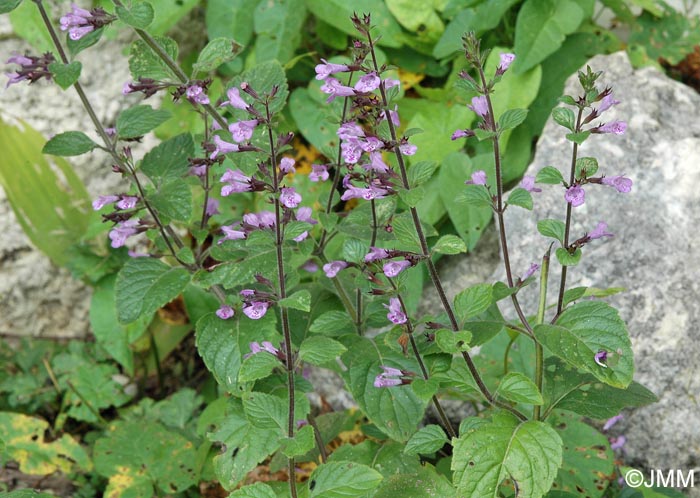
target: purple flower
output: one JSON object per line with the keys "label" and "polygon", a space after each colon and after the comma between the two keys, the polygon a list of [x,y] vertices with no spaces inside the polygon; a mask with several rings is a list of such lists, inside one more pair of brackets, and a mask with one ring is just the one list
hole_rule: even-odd
{"label": "purple flower", "polygon": [[102,209],[106,205],[114,203],[120,199],[120,196],[112,195],[106,196],[100,196],[92,202],[92,206],[95,211]]}
{"label": "purple flower", "polygon": [[599,106],[597,111],[599,116],[600,115],[611,107],[616,105],[620,103],[620,101],[614,99],[611,92],[604,97],[601,102]]}
{"label": "purple flower", "polygon": [[319,267],[318,266],[313,260],[308,260],[301,268],[310,273],[314,273],[318,271]]}
{"label": "purple flower", "polygon": [[415,154],[417,150],[417,146],[409,143],[403,143],[399,145],[399,149],[401,153],[405,155],[410,156]]}
{"label": "purple flower", "polygon": [[600,366],[607,369],[607,365],[605,363],[607,360],[607,356],[608,354],[606,350],[599,350],[594,356],[594,361]]}
{"label": "purple flower", "polygon": [[238,224],[232,225],[225,225],[221,226],[221,230],[224,234],[224,237],[219,240],[217,244],[221,244],[225,241],[230,240],[238,240],[246,238],[246,233],[243,231],[235,229],[238,225]]}
{"label": "purple flower", "polygon": [[383,372],[375,377],[374,386],[378,388],[387,387],[391,387],[398,386],[404,384],[403,378],[404,374],[402,370],[394,368],[381,365]]}
{"label": "purple flower", "polygon": [[623,414],[619,414],[607,420],[604,425],[602,429],[604,432],[609,430],[611,428],[618,422],[624,418]]}
{"label": "purple flower", "polygon": [[400,260],[398,261],[392,261],[388,262],[383,265],[383,270],[384,274],[388,277],[395,277],[403,271],[408,268],[412,266],[410,261],[404,260]]}
{"label": "purple flower", "polygon": [[255,290],[251,289],[244,289],[239,292],[239,294],[240,296],[245,297],[253,297],[255,294]]}
{"label": "purple flower", "polygon": [[109,233],[109,237],[111,241],[111,247],[118,248],[125,245],[127,238],[139,233],[138,224],[139,226],[139,220],[135,219],[131,219],[118,223]]}
{"label": "purple flower", "polygon": [[451,140],[456,140],[460,138],[464,138],[474,136],[474,134],[472,130],[466,129],[457,129],[451,136]]}
{"label": "purple flower", "polygon": [[235,108],[244,110],[247,109],[248,105],[241,97],[240,94],[239,89],[235,87],[227,89],[227,94],[228,100],[221,103],[220,106],[230,105]]}
{"label": "purple flower", "polygon": [[[312,213],[312,209],[309,207],[300,207],[296,212],[295,216],[298,221],[306,222],[311,224],[315,224],[318,222],[311,217]],[[308,237],[308,231],[304,231],[303,233],[292,239],[296,242],[301,242]]]}
{"label": "purple flower", "polygon": [[240,193],[250,191],[252,190],[251,183],[251,177],[246,176],[239,170],[226,169],[228,170],[221,176],[220,181],[223,183],[227,183],[227,185],[223,186],[220,194],[225,197],[230,195],[233,193]]}
{"label": "purple flower", "polygon": [[483,118],[487,117],[488,111],[488,102],[485,96],[477,96],[472,98],[472,104],[467,107],[474,112],[479,116]]}
{"label": "purple flower", "polygon": [[116,203],[116,207],[123,210],[127,209],[131,209],[135,207],[139,199],[138,197],[134,196],[121,196],[120,200]]}
{"label": "purple flower", "polygon": [[532,263],[529,268],[521,278],[521,280],[525,280],[531,276],[537,271],[539,270],[540,266],[539,264]]}
{"label": "purple flower", "polygon": [[583,205],[585,201],[585,192],[583,188],[579,185],[574,185],[566,189],[565,196],[565,200],[570,203],[573,207],[577,207]]}
{"label": "purple flower", "polygon": [[619,435],[621,436],[610,438],[609,440],[611,444],[611,450],[616,450],[620,449],[624,446],[626,442],[626,437],[623,435]]}
{"label": "purple flower", "polygon": [[344,160],[348,164],[353,164],[357,163],[362,155],[363,151],[360,145],[360,141],[356,138],[351,138],[342,142],[341,147],[341,154]]}
{"label": "purple flower", "polygon": [[186,97],[192,102],[205,105],[211,103],[203,88],[199,85],[189,85],[186,90]]}
{"label": "purple flower", "polygon": [[366,93],[371,92],[378,88],[381,82],[380,78],[374,71],[360,78],[355,85],[355,90],[359,92]]}
{"label": "purple flower", "polygon": [[43,78],[50,80],[52,79],[52,74],[48,67],[52,63],[56,61],[54,57],[51,53],[47,53],[39,57],[26,55],[21,55],[17,54],[10,57],[7,61],[8,64],[16,64],[20,65],[19,70],[6,74],[9,79],[7,83],[6,88],[13,84],[28,80],[31,84]]}
{"label": "purple flower", "polygon": [[264,301],[254,301],[249,303],[243,307],[243,313],[251,319],[256,320],[260,319],[265,316],[269,306],[269,303]]}
{"label": "purple flower", "polygon": [[210,159],[214,159],[220,154],[226,154],[232,152],[239,152],[239,145],[235,144],[224,141],[219,136],[215,135],[213,141],[214,139],[215,148],[214,152],[210,155]]}
{"label": "purple flower", "polygon": [[233,308],[227,305],[221,305],[217,311],[216,310],[216,315],[220,318],[224,320],[230,319],[234,316],[234,312]]}
{"label": "purple flower", "polygon": [[601,221],[593,231],[588,234],[588,239],[593,240],[598,239],[604,237],[613,237],[614,234],[607,232],[607,223]]}
{"label": "purple flower", "polygon": [[295,160],[291,158],[287,157],[282,157],[279,168],[282,173],[289,174],[295,173]]}
{"label": "purple flower", "polygon": [[626,122],[622,121],[612,121],[614,122],[607,123],[591,130],[592,132],[597,133],[612,133],[617,135],[621,135],[625,133],[627,126]]}
{"label": "purple flower", "polygon": [[252,227],[262,229],[275,227],[276,223],[276,217],[274,212],[268,211],[262,211],[259,213],[250,213],[243,215],[243,222]]}
{"label": "purple flower", "polygon": [[465,184],[486,185],[487,181],[487,175],[485,171],[481,170],[477,170],[471,174],[471,179],[466,181],[465,180]]}
{"label": "purple flower", "polygon": [[244,359],[256,354],[260,353],[264,351],[276,356],[278,355],[279,350],[273,346],[271,342],[267,341],[263,341],[262,345],[257,342],[251,342],[249,345],[251,352],[244,355]]}
{"label": "purple flower", "polygon": [[612,186],[620,193],[628,193],[631,191],[633,183],[632,180],[623,176],[613,176],[611,177],[602,177],[601,183],[605,185]]}
{"label": "purple flower", "polygon": [[214,215],[219,214],[219,205],[220,203],[218,199],[212,198],[208,198],[206,206],[205,211],[206,216],[210,217]]}
{"label": "purple flower", "polygon": [[368,171],[374,171],[378,173],[385,173],[389,172],[389,167],[383,160],[380,152],[370,152],[370,164],[363,165],[363,168]]}
{"label": "purple flower", "polygon": [[347,140],[351,138],[357,138],[365,136],[364,130],[355,122],[346,122],[341,125],[338,129],[336,133],[341,140]]}
{"label": "purple flower", "polygon": [[312,164],[312,170],[309,174],[309,180],[313,182],[326,181],[329,179],[329,174],[327,170],[327,166],[325,165]]}
{"label": "purple flower", "polygon": [[72,3],[72,11],[60,18],[60,29],[63,31],[69,31],[69,35],[72,40],[78,40],[88,33],[94,30],[94,26],[91,25],[90,22],[92,15],[90,11],[80,8],[76,5]]}
{"label": "purple flower", "polygon": [[389,305],[384,304],[383,306],[389,310],[387,317],[391,322],[397,325],[403,324],[407,322],[407,317],[403,311],[400,300],[397,298],[391,298]]}
{"label": "purple flower", "polygon": [[[400,122],[399,115],[397,111],[399,105],[395,105],[394,110],[389,110],[389,116],[391,120],[392,124],[393,124],[397,127],[400,126]],[[386,120],[386,113],[383,109],[379,115],[380,119],[382,120]]]}
{"label": "purple flower", "polygon": [[382,141],[375,137],[368,137],[364,140],[358,140],[359,146],[363,151],[368,152],[373,152],[380,149],[385,145]]}
{"label": "purple flower", "polygon": [[346,268],[349,264],[344,261],[336,260],[338,261],[332,261],[324,265],[323,269],[325,273],[328,278],[333,278],[337,276],[338,272]]}
{"label": "purple flower", "polygon": [[389,253],[385,249],[372,246],[370,248],[370,252],[365,255],[364,260],[366,262],[371,262],[379,260],[389,258]]}
{"label": "purple flower", "polygon": [[255,127],[259,124],[257,119],[252,120],[245,120],[239,121],[229,125],[228,129],[231,134],[234,141],[239,143],[245,141],[250,140],[253,134]]}
{"label": "purple flower", "polygon": [[515,55],[511,53],[501,53],[500,58],[499,65],[497,69],[498,74],[503,74],[509,67],[515,59]]}
{"label": "purple flower", "polygon": [[388,78],[384,80],[384,85],[386,90],[395,86],[399,86],[400,84],[400,80]]}
{"label": "purple flower", "polygon": [[321,86],[321,91],[330,95],[326,101],[328,103],[332,102],[336,97],[346,97],[355,95],[355,91],[352,87],[344,86],[336,79],[331,77],[327,77],[325,81],[324,85]]}
{"label": "purple flower", "polygon": [[529,192],[540,192],[543,190],[535,187],[535,176],[525,175],[521,181],[519,186]]}
{"label": "purple flower", "polygon": [[329,63],[324,59],[320,59],[324,64],[319,64],[315,66],[316,78],[318,80],[323,80],[332,74],[340,72],[345,72],[349,71],[348,65],[340,64]]}
{"label": "purple flower", "polygon": [[297,193],[293,187],[282,187],[280,195],[280,201],[285,207],[290,208],[296,208],[302,200],[302,196],[298,193]]}

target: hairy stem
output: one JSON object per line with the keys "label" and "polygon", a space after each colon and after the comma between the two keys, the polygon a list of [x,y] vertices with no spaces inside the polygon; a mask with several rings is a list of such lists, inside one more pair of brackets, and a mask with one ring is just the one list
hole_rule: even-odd
{"label": "hairy stem", "polygon": [[[277,268],[279,284],[279,300],[287,298],[283,253],[283,241],[282,212],[279,197],[280,192],[279,179],[277,171],[277,156],[272,126],[272,117],[269,105],[269,99],[266,98],[265,103],[268,136],[270,151],[270,169],[272,180],[275,214],[275,237]],[[285,359],[287,372],[288,394],[288,421],[287,434],[289,438],[294,438],[295,420],[295,393],[294,370],[291,331],[286,307],[280,306],[282,325],[285,347]],[[289,457],[288,464],[290,493],[293,498],[297,497],[295,464],[294,457]]]}
{"label": "hairy stem", "polygon": [[[538,325],[543,323],[546,306],[549,267],[551,251],[551,244],[543,258],[540,273],[540,287],[538,309],[535,323]],[[542,393],[544,380],[544,354],[542,345],[539,341],[535,341],[535,351],[536,355],[535,376],[536,384],[539,392]],[[533,418],[540,421],[541,408],[540,404],[534,406]]]}

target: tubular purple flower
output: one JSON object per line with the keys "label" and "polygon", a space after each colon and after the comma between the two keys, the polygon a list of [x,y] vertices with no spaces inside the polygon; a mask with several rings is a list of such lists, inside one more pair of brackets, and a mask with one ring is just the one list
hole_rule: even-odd
{"label": "tubular purple flower", "polygon": [[451,136],[452,141],[456,140],[460,138],[464,138],[474,136],[474,133],[470,130],[457,129]]}
{"label": "tubular purple flower", "polygon": [[365,136],[364,130],[356,123],[351,121],[342,124],[338,129],[336,133],[339,138],[346,140],[352,138],[357,138]]}
{"label": "tubular purple flower", "polygon": [[620,103],[620,101],[616,100],[612,95],[612,93],[610,93],[604,97],[601,102],[597,110],[599,116],[600,115],[610,108]]}
{"label": "tubular purple flower", "polygon": [[502,75],[509,67],[515,59],[515,55],[511,53],[501,53],[500,56],[499,67],[498,65],[497,72]]}
{"label": "tubular purple flower", "polygon": [[620,193],[628,193],[631,191],[633,183],[632,180],[623,176],[613,176],[611,177],[602,177],[601,183],[605,185],[612,186]]}
{"label": "tubular purple flower", "polygon": [[269,306],[269,302],[259,301],[254,301],[243,307],[243,312],[247,317],[251,319],[256,320],[263,318],[267,312]]}
{"label": "tubular purple flower", "polygon": [[372,152],[377,151],[383,147],[384,143],[376,137],[367,137],[363,140],[358,140],[359,146],[363,151],[368,152]]}
{"label": "tubular purple flower", "polygon": [[232,87],[227,90],[227,94],[228,100],[221,103],[220,107],[227,105],[231,105],[233,107],[238,109],[245,110],[248,108],[248,104],[241,98],[239,89],[235,87]]}
{"label": "tubular purple flower", "polygon": [[407,322],[407,317],[403,311],[399,298],[391,297],[389,305],[384,304],[383,306],[389,310],[387,317],[391,322],[397,325],[403,324]]}
{"label": "tubular purple flower", "polygon": [[373,246],[370,247],[370,252],[365,255],[364,261],[369,263],[375,261],[388,258],[389,254],[385,249]]}
{"label": "tubular purple flower", "polygon": [[300,207],[296,212],[295,216],[298,221],[306,222],[312,224],[317,224],[318,222],[312,218],[312,208],[308,207]]}
{"label": "tubular purple flower", "polygon": [[112,195],[106,196],[100,196],[92,202],[92,206],[95,211],[102,209],[105,205],[112,204],[116,202],[120,199],[120,196]]}
{"label": "tubular purple flower", "polygon": [[280,162],[279,168],[282,173],[289,174],[295,173],[295,160],[291,158],[287,157],[283,157]]}
{"label": "tubular purple flower", "polygon": [[388,193],[388,191],[384,189],[374,186],[370,186],[369,188],[361,189],[362,191],[361,197],[366,200],[380,199],[385,197]]}
{"label": "tubular purple flower", "polygon": [[400,86],[400,80],[388,78],[384,80],[384,83],[385,89],[388,89],[396,86]]}
{"label": "tubular purple flower", "polygon": [[607,420],[603,426],[602,431],[607,431],[611,428],[618,422],[624,418],[623,414],[619,414]]}
{"label": "tubular purple flower", "polygon": [[488,115],[488,104],[487,100],[485,96],[477,96],[472,98],[472,104],[467,107],[481,117],[484,118]]}
{"label": "tubular purple flower", "polygon": [[381,375],[376,376],[373,384],[375,388],[392,387],[398,386],[403,384],[403,380],[399,378],[383,377],[385,376]]}
{"label": "tubular purple flower", "polygon": [[610,446],[611,450],[616,450],[620,449],[624,446],[626,442],[626,437],[623,435],[621,435],[617,437],[610,438]]}
{"label": "tubular purple flower", "polygon": [[334,278],[337,276],[338,272],[348,267],[348,265],[345,261],[341,261],[332,261],[324,265],[323,269],[325,273],[328,278]]}
{"label": "tubular purple flower", "polygon": [[378,173],[388,173],[390,170],[389,166],[383,161],[382,157],[380,152],[370,152],[370,164],[364,164],[363,168],[368,171],[374,171]]}
{"label": "tubular purple flower", "polygon": [[320,59],[324,64],[319,64],[315,66],[316,78],[318,80],[323,80],[332,74],[340,72],[347,72],[350,70],[347,65],[341,64],[328,63],[325,59]]}
{"label": "tubular purple flower", "polygon": [[383,372],[379,375],[390,376],[403,376],[404,374],[402,370],[396,368],[390,367],[383,365],[379,365],[381,366],[379,367],[383,369]]}
{"label": "tubular purple flower", "polygon": [[344,86],[336,79],[331,77],[327,77],[325,81],[324,85],[321,86],[321,91],[329,95],[326,101],[328,103],[332,102],[336,97],[346,97],[355,95],[355,91],[352,87]]}
{"label": "tubular purple flower", "polygon": [[309,174],[309,180],[313,182],[326,181],[329,179],[329,174],[327,170],[327,166],[325,165],[312,164],[312,170]]}
{"label": "tubular purple flower", "polygon": [[127,238],[139,233],[138,224],[139,226],[139,220],[135,219],[131,219],[118,223],[109,233],[109,237],[111,241],[111,247],[118,248],[125,245]]}
{"label": "tubular purple flower", "polygon": [[381,80],[375,72],[372,72],[360,78],[354,87],[356,91],[364,93],[368,93],[373,91],[379,87]]}
{"label": "tubular purple flower", "polygon": [[[401,123],[400,122],[398,111],[398,105],[395,105],[394,110],[389,110],[389,116],[391,120],[392,124],[393,124],[397,127],[399,127]],[[386,120],[386,113],[383,109],[379,115],[380,119],[382,120]]]}
{"label": "tubular purple flower", "polygon": [[392,278],[397,276],[403,271],[408,268],[412,266],[410,261],[404,260],[400,260],[398,261],[392,261],[388,262],[383,265],[383,271],[386,276]]}
{"label": "tubular purple flower", "polygon": [[257,118],[252,120],[245,120],[239,121],[229,125],[228,129],[231,134],[234,141],[239,143],[245,141],[250,140],[257,125],[259,124]]}
{"label": "tubular purple flower", "polygon": [[239,294],[240,296],[245,297],[253,297],[255,294],[255,290],[251,289],[244,289],[239,292]]}
{"label": "tubular purple flower", "polygon": [[189,85],[186,90],[186,96],[191,102],[205,105],[211,103],[203,88],[199,85]]}
{"label": "tubular purple flower", "polygon": [[539,270],[540,266],[539,264],[533,263],[532,263],[529,268],[521,278],[523,281],[530,277],[536,272]]}
{"label": "tubular purple flower", "polygon": [[235,229],[239,225],[235,224],[233,225],[225,225],[221,226],[221,230],[224,234],[224,237],[219,240],[217,244],[221,244],[225,241],[230,240],[240,240],[246,238],[246,233],[243,231]]}
{"label": "tubular purple flower", "polygon": [[19,70],[10,73],[6,73],[9,79],[6,85],[6,88],[13,84],[28,80],[30,84],[44,78],[48,80],[52,80],[52,74],[48,67],[52,63],[56,61],[54,57],[51,53],[47,53],[41,56],[37,56],[21,55],[17,54],[10,57],[7,61],[8,64],[17,64],[20,66]]}
{"label": "tubular purple flower", "polygon": [[219,214],[219,205],[220,203],[218,199],[212,198],[208,198],[206,206],[205,211],[206,216],[209,217]]}
{"label": "tubular purple flower", "polygon": [[274,213],[270,211],[262,211],[259,213],[250,213],[243,215],[243,222],[252,227],[261,229],[270,228],[274,227],[276,223],[276,218]]}
{"label": "tubular purple flower", "polygon": [[535,187],[535,176],[525,175],[518,186],[529,192],[534,193],[541,192],[543,189]]}
{"label": "tubular purple flower", "polygon": [[225,154],[239,151],[239,146],[236,144],[230,143],[223,140],[217,135],[215,135],[213,140],[215,145],[215,151],[210,155],[210,159],[214,159],[220,154]]}
{"label": "tubular purple flower", "polygon": [[134,196],[120,196],[120,200],[116,203],[116,207],[123,210],[127,209],[131,209],[135,207],[139,199],[138,197]]}
{"label": "tubular purple flower", "polygon": [[486,185],[487,181],[487,175],[485,171],[481,170],[477,170],[472,173],[470,180],[465,181],[465,184]]}
{"label": "tubular purple flower", "polygon": [[280,201],[282,205],[288,208],[296,208],[302,200],[302,196],[294,190],[296,189],[292,187],[282,187],[280,195]]}
{"label": "tubular purple flower", "polygon": [[579,185],[574,185],[566,189],[564,197],[566,201],[574,207],[578,207],[584,204],[585,200],[585,192],[583,188]]}
{"label": "tubular purple flower", "polygon": [[598,239],[604,237],[613,237],[614,234],[607,232],[607,223],[601,221],[593,231],[588,234],[588,239],[593,240]]}
{"label": "tubular purple flower", "polygon": [[350,138],[343,141],[341,145],[341,154],[344,160],[348,164],[356,164],[359,160],[362,155],[363,151],[357,138]]}
{"label": "tubular purple flower", "polygon": [[261,344],[263,350],[271,354],[276,356],[279,352],[279,350],[273,346],[273,344],[269,341],[263,341]]}
{"label": "tubular purple flower", "polygon": [[607,369],[607,365],[605,363],[607,360],[607,356],[608,354],[606,350],[599,350],[594,356],[594,361],[600,366]]}
{"label": "tubular purple flower", "polygon": [[221,195],[225,197],[230,195],[233,193],[238,193],[247,192],[252,190],[251,181],[251,177],[246,176],[239,170],[226,169],[228,170],[221,176],[220,181],[227,184],[222,187],[221,191]]}
{"label": "tubular purple flower", "polygon": [[410,156],[415,154],[417,150],[417,146],[413,144],[407,143],[403,143],[399,145],[399,149],[401,153],[407,156]]}
{"label": "tubular purple flower", "polygon": [[308,260],[301,268],[303,269],[307,272],[312,273],[316,273],[319,269],[318,265],[312,260]]}
{"label": "tubular purple flower", "polygon": [[617,135],[621,135],[625,133],[627,126],[626,122],[622,121],[612,121],[614,122],[607,123],[591,130],[594,133],[602,133],[600,134],[612,133]]}
{"label": "tubular purple flower", "polygon": [[225,320],[229,319],[233,317],[235,312],[234,312],[233,308],[227,305],[221,305],[217,311],[216,310],[216,314],[220,319]]}

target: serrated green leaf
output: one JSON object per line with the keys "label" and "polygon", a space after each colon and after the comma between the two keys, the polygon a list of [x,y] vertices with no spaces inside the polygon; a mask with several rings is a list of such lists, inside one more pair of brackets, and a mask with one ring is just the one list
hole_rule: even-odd
{"label": "serrated green leaf", "polygon": [[277,357],[265,351],[261,351],[244,359],[238,374],[238,379],[239,383],[245,383],[268,377],[274,369],[283,366]]}
{"label": "serrated green leaf", "polygon": [[[555,325],[542,324],[535,327],[535,336],[547,349],[560,358],[574,366],[593,375],[602,382],[618,388],[625,388],[631,383],[634,370],[633,354],[627,328],[615,309],[603,302],[589,301],[578,303],[566,309],[559,317]],[[616,365],[609,364],[605,367],[597,364],[594,357],[601,350],[607,351],[610,356],[615,356],[619,360]]]}
{"label": "serrated green leaf", "polygon": [[82,68],[82,63],[75,61],[68,64],[57,62],[52,63],[48,66],[53,76],[54,81],[63,89],[65,90],[74,84],[79,79]]}
{"label": "serrated green leaf", "polygon": [[184,133],[166,140],[146,153],[140,165],[141,171],[154,181],[165,178],[169,179],[182,177],[189,171],[190,165],[188,159],[194,156],[194,142],[190,133]]}
{"label": "serrated green leaf", "polygon": [[467,252],[467,246],[461,238],[453,235],[445,235],[439,239],[433,248],[433,252],[444,254],[452,255]]}
{"label": "serrated green leaf", "polygon": [[153,208],[162,216],[172,220],[184,221],[188,221],[192,215],[192,193],[189,185],[183,181],[176,179],[163,184],[156,192],[148,197]]}
{"label": "serrated green leaf", "polygon": [[343,243],[343,258],[345,261],[363,264],[365,255],[369,252],[369,245],[366,243],[357,239],[349,238]]}
{"label": "serrated green leaf", "polygon": [[[172,71],[154,51],[143,41],[139,39],[133,42],[130,48],[129,66],[132,77],[136,80],[141,77],[163,81],[178,81],[175,75]],[[172,39],[167,37],[157,36],[153,39],[169,56],[173,60],[177,61],[179,51],[177,43]]]}
{"label": "serrated green leaf", "polygon": [[519,372],[510,372],[503,377],[497,388],[496,394],[508,400],[518,403],[524,403],[534,405],[543,405],[543,399],[541,394],[532,380],[525,375]]}
{"label": "serrated green leaf", "polygon": [[596,158],[592,157],[581,157],[576,160],[575,176],[577,179],[581,179],[588,178],[592,176],[597,172],[598,168],[598,162]]}
{"label": "serrated green leaf", "polygon": [[558,248],[555,252],[556,257],[559,263],[563,266],[574,266],[578,264],[582,256],[582,252],[580,248],[577,248],[572,254],[567,250],[563,248]]}
{"label": "serrated green leaf", "polygon": [[449,441],[444,431],[440,426],[431,424],[422,428],[413,435],[405,445],[404,453],[411,455],[424,454],[430,454],[436,452]]}
{"label": "serrated green leaf", "polygon": [[512,190],[509,195],[507,201],[508,205],[513,205],[521,207],[528,210],[533,210],[533,201],[531,193],[526,190],[519,187]]}
{"label": "serrated green leaf", "polygon": [[462,291],[455,296],[454,303],[455,311],[460,319],[464,321],[486,311],[490,307],[493,302],[493,289],[491,285],[487,284],[476,284]]}
{"label": "serrated green leaf", "polygon": [[232,61],[240,52],[242,47],[234,39],[221,37],[210,40],[206,46],[202,50],[199,54],[197,61],[193,66],[193,71],[198,72],[209,72],[214,70],[223,64]]}
{"label": "serrated green leaf", "polygon": [[455,496],[455,490],[446,477],[438,472],[430,464],[426,464],[413,473],[403,473],[388,475],[381,484],[373,498],[394,498],[401,497],[422,498],[451,497]]}
{"label": "serrated green leaf", "polygon": [[278,498],[278,496],[271,487],[264,483],[260,482],[253,483],[254,484],[240,488],[229,495],[229,498]]}
{"label": "serrated green leaf", "polygon": [[420,161],[411,165],[408,169],[407,174],[410,186],[413,187],[419,186],[429,180],[433,175],[438,165],[436,161]]}
{"label": "serrated green leaf", "polygon": [[520,125],[526,118],[528,113],[528,109],[509,109],[502,114],[498,122],[500,130],[507,130],[512,129]]}
{"label": "serrated green leaf", "polygon": [[72,40],[68,34],[66,37],[66,44],[72,56],[74,57],[84,50],[96,44],[101,38],[105,28],[101,27],[94,30],[77,40]]}
{"label": "serrated green leaf", "polygon": [[300,290],[289,296],[279,301],[279,305],[283,307],[300,310],[300,311],[309,312],[311,304],[311,293],[307,290]]}
{"label": "serrated green leaf", "polygon": [[577,288],[572,288],[565,291],[563,302],[564,307],[571,303],[584,297],[591,297],[602,298],[617,294],[626,290],[624,287],[616,287],[605,289],[601,289],[593,287],[575,287]]}
{"label": "serrated green leaf", "polygon": [[587,130],[587,131],[582,132],[578,133],[570,133],[566,135],[566,139],[573,142],[577,143],[579,146],[583,144],[588,137],[590,136],[591,132]]}
{"label": "serrated green leaf", "polygon": [[[257,64],[250,69],[232,79],[229,86],[240,88],[241,82],[246,82],[260,95],[270,92],[275,85],[278,89],[275,97],[271,100],[269,105],[271,114],[281,111],[285,107],[289,92],[285,70],[277,60],[263,62]],[[234,116],[249,116],[245,111],[239,110],[234,112]],[[242,91],[241,95],[245,95]]]}
{"label": "serrated green leaf", "polygon": [[118,135],[121,139],[130,138],[136,138],[144,135],[164,122],[171,117],[171,113],[163,110],[154,110],[151,106],[145,105],[139,105],[122,111],[117,118],[116,127]]}
{"label": "serrated green leaf", "polygon": [[22,1],[23,0],[0,0],[0,14],[4,14],[10,12],[16,8]]}
{"label": "serrated green leaf", "polygon": [[128,25],[138,29],[145,29],[151,24],[154,18],[154,10],[150,3],[146,2],[136,2],[131,5],[131,9],[128,9],[122,5],[118,5],[115,7],[115,11],[120,20]]}
{"label": "serrated green leaf", "polygon": [[314,320],[309,329],[310,332],[315,333],[327,333],[340,335],[340,334],[354,331],[355,327],[354,323],[346,311],[329,311],[324,313]]}
{"label": "serrated green leaf", "polygon": [[564,237],[565,231],[565,227],[564,223],[558,220],[552,219],[545,219],[537,222],[537,226],[538,232],[544,236],[553,238],[557,240],[563,244]]}
{"label": "serrated green leaf", "polygon": [[281,450],[283,454],[289,458],[293,458],[307,454],[315,445],[314,430],[311,425],[305,425],[295,434],[294,438],[284,438],[281,442]]}
{"label": "serrated green leaf", "polygon": [[555,122],[573,132],[574,132],[576,124],[576,118],[572,110],[568,108],[564,107],[557,107],[552,110],[552,116]]}
{"label": "serrated green leaf", "polygon": [[97,145],[95,142],[82,132],[76,131],[71,131],[58,134],[49,140],[43,147],[42,153],[59,156],[77,156],[92,151]]}
{"label": "serrated green leaf", "polygon": [[562,441],[558,434],[548,425],[538,421],[521,422],[508,415],[502,414],[489,423],[468,431],[454,441],[454,454],[451,467],[454,472],[453,479],[461,496],[465,498],[494,498],[499,496],[499,485],[508,478],[518,483],[518,495],[523,498],[540,498],[550,489],[562,460]]}
{"label": "serrated green leaf", "polygon": [[399,197],[407,206],[411,207],[415,207],[422,201],[425,196],[425,191],[422,186],[419,186],[414,188],[408,189],[397,189]]}
{"label": "serrated green leaf", "polygon": [[486,187],[482,185],[465,185],[463,191],[456,199],[457,203],[465,204],[483,208],[487,208],[491,209],[493,205],[493,200]]}
{"label": "serrated green leaf", "polygon": [[546,184],[561,184],[565,181],[560,171],[556,168],[552,166],[547,166],[538,171],[536,178],[536,182]]}
{"label": "serrated green leaf", "polygon": [[347,498],[360,496],[374,489],[379,485],[383,478],[380,473],[366,465],[349,462],[328,462],[317,467],[309,479],[310,498]]}
{"label": "serrated green leaf", "polygon": [[319,336],[312,336],[305,339],[301,345],[299,352],[300,359],[314,365],[322,365],[337,358],[343,354],[347,349],[343,344],[327,337]]}
{"label": "serrated green leaf", "polygon": [[306,9],[304,0],[287,0],[283,2],[260,2],[255,9],[254,16],[254,29],[257,34],[254,50],[256,60],[261,61],[276,60],[282,64],[287,63],[294,55],[301,42],[303,30],[303,24],[306,18]]}
{"label": "serrated green leaf", "polygon": [[246,416],[252,425],[261,429],[274,430],[280,436],[286,432],[287,422],[287,410],[286,401],[280,397],[260,392],[249,392],[243,394],[243,405]]}
{"label": "serrated green leaf", "polygon": [[173,268],[158,260],[149,258],[134,258],[127,262],[118,274],[115,288],[118,320],[122,323],[127,324],[135,321],[142,316],[151,314],[159,308],[172,300],[182,292],[190,280],[190,273],[185,268]]}

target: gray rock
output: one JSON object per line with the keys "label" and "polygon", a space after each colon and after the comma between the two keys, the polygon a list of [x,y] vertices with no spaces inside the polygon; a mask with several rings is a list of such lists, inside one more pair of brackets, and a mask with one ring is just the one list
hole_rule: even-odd
{"label": "gray rock", "polygon": [[[601,175],[624,175],[634,180],[631,194],[620,194],[613,188],[600,185],[587,185],[585,204],[574,211],[571,241],[594,229],[599,221],[606,221],[615,238],[593,241],[585,247],[582,263],[569,271],[569,286],[626,287],[627,291],[609,298],[609,302],[619,309],[630,330],[637,367],[635,378],[661,397],[658,403],[632,412],[618,428],[627,438],[625,461],[646,469],[694,469],[700,460],[700,423],[698,394],[700,390],[700,337],[696,325],[700,319],[699,289],[700,267],[696,230],[700,209],[697,187],[700,183],[700,122],[697,117],[700,95],[651,68],[633,70],[624,52],[592,59],[588,64],[595,70],[605,70],[602,82],[613,87],[620,104],[604,114],[605,121],[626,120],[629,126],[625,136],[595,135],[581,147],[579,156],[593,156],[599,159]],[[532,262],[539,262],[549,243],[536,232],[536,221],[547,218],[563,219],[566,207],[561,186],[545,186],[542,193],[536,194],[534,214],[515,207],[506,210],[506,224],[514,276],[522,274]],[[443,268],[444,279],[451,296],[475,282],[474,275],[483,275],[489,268],[493,273],[485,281],[505,280],[505,271],[493,258],[498,250],[493,240],[487,240],[472,254]],[[564,130],[550,119],[538,144],[536,157],[526,173],[534,176],[543,166],[551,165],[560,169],[567,179],[572,147],[565,139]],[[554,260],[550,273],[550,302],[555,302],[561,268]],[[535,288],[521,300],[526,314],[534,314],[536,303]],[[573,76],[567,83],[566,92],[573,95],[579,94],[577,78]],[[697,486],[692,496],[700,496]]]}

